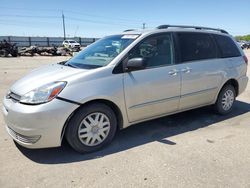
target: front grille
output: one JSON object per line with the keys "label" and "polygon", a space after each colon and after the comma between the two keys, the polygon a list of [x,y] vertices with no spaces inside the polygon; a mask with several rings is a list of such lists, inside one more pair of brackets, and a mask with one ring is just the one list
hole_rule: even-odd
{"label": "front grille", "polygon": [[10,135],[15,139],[21,142],[28,144],[33,144],[37,142],[40,138],[41,137],[40,135],[32,136],[25,136],[18,133],[11,129],[12,128],[7,127],[7,130]]}
{"label": "front grille", "polygon": [[19,102],[21,98],[21,96],[16,94],[12,92],[10,92],[6,97],[11,99],[17,102]]}

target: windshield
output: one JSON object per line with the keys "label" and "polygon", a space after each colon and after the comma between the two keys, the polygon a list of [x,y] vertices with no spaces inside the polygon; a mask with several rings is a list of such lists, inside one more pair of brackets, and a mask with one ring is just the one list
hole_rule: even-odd
{"label": "windshield", "polygon": [[88,47],[82,51],[74,57],[69,60],[66,64],[67,65],[78,68],[96,68],[108,65],[115,57],[119,54],[130,44],[140,35],[115,35],[113,36],[106,37],[104,38],[99,40],[92,45]]}
{"label": "windshield", "polygon": [[69,41],[69,43],[78,43],[75,41]]}

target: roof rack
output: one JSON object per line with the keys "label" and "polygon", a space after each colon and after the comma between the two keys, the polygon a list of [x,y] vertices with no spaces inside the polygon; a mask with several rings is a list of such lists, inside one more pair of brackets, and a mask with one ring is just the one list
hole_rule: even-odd
{"label": "roof rack", "polygon": [[128,30],[124,30],[123,32],[135,31],[135,29],[126,29]]}
{"label": "roof rack", "polygon": [[222,33],[228,34],[228,32],[222,29],[212,28],[207,27],[195,26],[178,25],[177,25],[161,25],[156,28],[158,29],[166,29],[171,27],[182,28],[191,28],[199,30],[211,30],[218,31]]}

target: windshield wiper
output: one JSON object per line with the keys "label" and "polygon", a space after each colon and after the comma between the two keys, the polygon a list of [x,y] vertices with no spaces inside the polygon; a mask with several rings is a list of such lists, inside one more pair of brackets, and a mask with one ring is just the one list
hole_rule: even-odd
{"label": "windshield wiper", "polygon": [[68,61],[61,61],[63,62],[59,62],[58,64],[71,67],[76,68],[80,68],[76,66],[69,63],[66,62]]}
{"label": "windshield wiper", "polygon": [[62,65],[66,65],[64,64],[68,61],[61,61],[63,62],[59,62],[58,64]]}
{"label": "windshield wiper", "polygon": [[77,66],[73,65],[69,63],[63,65],[68,66],[74,68],[80,68]]}

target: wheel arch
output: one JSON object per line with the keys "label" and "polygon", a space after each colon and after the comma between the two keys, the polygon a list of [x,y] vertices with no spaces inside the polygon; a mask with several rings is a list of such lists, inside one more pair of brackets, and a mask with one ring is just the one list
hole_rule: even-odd
{"label": "wheel arch", "polygon": [[64,138],[65,132],[65,131],[67,127],[68,123],[74,114],[78,112],[79,110],[80,109],[87,105],[95,103],[100,103],[105,104],[111,108],[114,112],[117,118],[117,127],[120,131],[123,127],[123,118],[122,113],[119,107],[113,102],[109,100],[105,99],[95,99],[86,102],[82,104],[76,109],[72,112],[66,121],[63,127],[61,134],[61,143]]}
{"label": "wheel arch", "polygon": [[239,92],[239,85],[237,80],[233,78],[232,78],[228,80],[221,86],[221,87],[216,96],[214,103],[216,102],[220,93],[224,86],[228,85],[229,84],[233,86],[235,90],[236,94],[236,98],[238,96]]}
{"label": "wheel arch", "polygon": [[233,86],[235,90],[236,94],[236,98],[238,96],[239,90],[239,84],[237,80],[232,78],[232,79],[227,80],[223,85],[221,88],[221,90],[224,86],[229,84]]}

